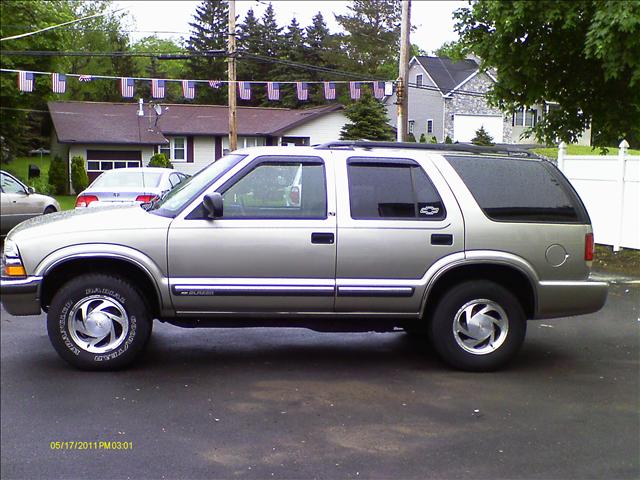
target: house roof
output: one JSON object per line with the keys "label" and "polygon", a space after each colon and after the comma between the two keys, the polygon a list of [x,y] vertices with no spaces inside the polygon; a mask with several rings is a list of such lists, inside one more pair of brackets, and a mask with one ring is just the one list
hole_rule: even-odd
{"label": "house roof", "polygon": [[[156,113],[146,105],[144,106],[145,116],[137,117],[138,104],[131,103],[67,102],[49,102],[49,108],[58,137],[58,141],[62,143],[148,144],[159,144],[167,142],[165,135],[228,135],[228,106],[214,105],[163,104],[162,113],[156,123]],[[277,136],[294,127],[305,123],[328,113],[343,109],[341,105],[334,104],[325,106],[299,110],[281,108],[237,107],[238,135],[253,136]]]}
{"label": "house roof", "polygon": [[467,59],[459,61],[454,61],[449,58],[445,57],[416,56],[417,61],[420,63],[445,96],[450,93],[457,87],[472,75],[478,71],[479,65],[474,59]]}

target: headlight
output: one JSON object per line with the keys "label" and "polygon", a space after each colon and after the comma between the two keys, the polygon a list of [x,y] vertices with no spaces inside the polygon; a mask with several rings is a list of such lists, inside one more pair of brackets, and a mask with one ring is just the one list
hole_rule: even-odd
{"label": "headlight", "polygon": [[2,270],[1,275],[5,277],[22,277],[26,276],[26,272],[21,260],[19,251],[17,245],[11,239],[7,239],[4,244],[2,259]]}

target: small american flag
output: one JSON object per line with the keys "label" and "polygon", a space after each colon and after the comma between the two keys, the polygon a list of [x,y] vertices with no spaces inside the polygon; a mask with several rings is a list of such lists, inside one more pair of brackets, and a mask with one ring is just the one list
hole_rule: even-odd
{"label": "small american flag", "polygon": [[356,100],[360,98],[361,92],[361,86],[360,82],[352,81],[350,83],[350,93],[351,99],[352,99]]}
{"label": "small american flag", "polygon": [[78,78],[79,82],[89,82],[93,80],[92,76],[90,75],[80,75]]}
{"label": "small american flag", "polygon": [[271,100],[279,100],[280,98],[280,87],[279,83],[275,82],[267,82],[267,91],[268,99]]}
{"label": "small american flag", "polygon": [[60,94],[65,93],[66,89],[66,75],[58,73],[52,73],[52,92]]}
{"label": "small american flag", "polygon": [[334,100],[336,97],[336,86],[334,82],[324,82],[324,95],[326,100]]}
{"label": "small american flag", "polygon": [[183,80],[182,83],[183,96],[187,99],[194,99],[195,97],[195,82],[191,80]]}
{"label": "small american flag", "polygon": [[221,87],[222,82],[218,80],[209,80],[208,83],[211,88],[218,89]]}
{"label": "small american flag", "polygon": [[120,80],[121,86],[121,93],[124,98],[132,98],[134,95],[134,80],[131,78],[126,77],[122,77]]}
{"label": "small american flag", "polygon": [[165,82],[164,80],[156,79],[152,79],[151,81],[152,93],[152,98],[158,99],[160,98],[164,98],[165,94]]}
{"label": "small american flag", "polygon": [[251,89],[250,82],[245,81],[242,81],[238,82],[239,93],[240,99],[245,100],[250,100],[251,98]]}
{"label": "small american flag", "polygon": [[28,92],[32,92],[34,87],[34,81],[35,77],[32,72],[20,71],[18,77],[18,87],[20,91]]}
{"label": "small american flag", "polygon": [[296,82],[297,98],[301,101],[307,101],[308,99],[308,84],[304,82]]}
{"label": "small american flag", "polygon": [[381,99],[384,97],[385,93],[385,82],[381,81],[374,81],[373,84],[374,97],[377,99]]}

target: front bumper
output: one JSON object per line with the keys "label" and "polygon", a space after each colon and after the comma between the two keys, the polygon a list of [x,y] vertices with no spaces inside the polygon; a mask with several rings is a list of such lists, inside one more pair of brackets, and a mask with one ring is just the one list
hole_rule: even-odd
{"label": "front bumper", "polygon": [[23,278],[16,278],[0,277],[0,300],[6,311],[11,314],[19,316],[32,315],[38,315],[41,313],[40,296],[40,288],[42,281],[42,277],[34,276]]}
{"label": "front bumper", "polygon": [[551,318],[586,314],[595,312],[601,309],[605,304],[608,292],[608,283],[588,280],[584,281],[542,281],[538,283],[537,307],[535,318]]}

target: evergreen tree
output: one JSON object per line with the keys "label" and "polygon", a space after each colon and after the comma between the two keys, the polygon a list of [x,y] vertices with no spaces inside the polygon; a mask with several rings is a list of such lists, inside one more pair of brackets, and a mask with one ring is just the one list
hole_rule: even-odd
{"label": "evergreen tree", "polygon": [[485,130],[482,125],[475,133],[475,137],[471,141],[473,144],[483,146],[490,146],[494,145],[493,139],[491,135]]}
{"label": "evergreen tree", "polygon": [[[322,14],[319,11],[312,19],[312,24],[305,28],[306,33],[305,44],[305,63],[317,66],[335,69],[339,68],[345,63],[340,59],[344,56],[340,48],[340,44],[336,35],[332,34],[329,30]],[[323,96],[323,87],[319,84],[315,84],[310,91],[310,98],[320,103],[324,103]],[[316,81],[328,80],[327,73],[308,71],[309,79]]]}
{"label": "evergreen tree", "polygon": [[259,54],[265,56],[276,57],[281,53],[282,47],[282,37],[281,37],[283,28],[278,26],[275,17],[275,13],[271,2],[269,3],[260,21],[260,26],[262,33],[262,43]]}
{"label": "evergreen tree", "polygon": [[388,123],[388,119],[384,105],[375,99],[371,93],[365,90],[362,93],[360,100],[346,107],[345,114],[351,122],[346,124],[341,131],[340,139],[351,140],[365,139],[372,140],[394,140],[393,132],[391,127]]}
{"label": "evergreen tree", "polygon": [[396,0],[353,0],[353,5],[348,7],[351,13],[344,15],[336,15],[336,20],[346,32],[342,37],[343,44],[347,51],[348,61],[351,70],[355,68],[363,73],[393,75],[397,68],[401,21],[401,4]]}
{"label": "evergreen tree", "polygon": [[[189,24],[192,31],[190,38],[186,41],[186,48],[189,53],[202,55],[207,52],[226,49],[226,40],[228,33],[228,2],[224,0],[204,0],[196,9],[194,21]],[[227,67],[224,58],[208,56],[194,56],[189,59],[187,66],[188,75],[192,78],[197,79],[220,80],[226,78]],[[196,89],[198,103],[226,104],[226,92],[224,88],[214,89],[204,84],[199,84]]]}
{"label": "evergreen tree", "polygon": [[[283,35],[284,40],[282,44],[280,57],[285,60],[301,63],[307,63],[306,53],[308,52],[305,46],[305,31],[294,16]],[[279,64],[274,66],[274,78],[281,81],[308,80],[312,78],[309,71],[286,65]],[[281,88],[279,106],[290,108],[298,107],[302,103],[316,103],[318,100],[313,91],[310,91],[309,102],[299,102],[294,88],[288,86]]]}

